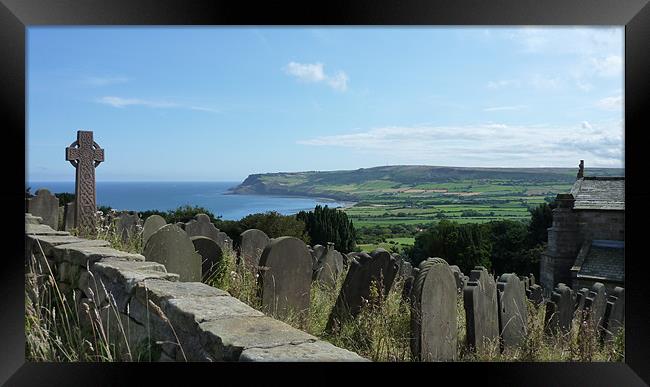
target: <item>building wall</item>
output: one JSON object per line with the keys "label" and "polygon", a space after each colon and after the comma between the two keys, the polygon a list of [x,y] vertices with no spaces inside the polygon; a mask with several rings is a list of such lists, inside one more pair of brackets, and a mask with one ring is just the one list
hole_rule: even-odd
{"label": "building wall", "polygon": [[624,211],[586,210],[576,210],[579,233],[579,237],[581,241],[588,240],[597,240],[601,239],[606,240],[624,240],[624,230],[625,226]]}

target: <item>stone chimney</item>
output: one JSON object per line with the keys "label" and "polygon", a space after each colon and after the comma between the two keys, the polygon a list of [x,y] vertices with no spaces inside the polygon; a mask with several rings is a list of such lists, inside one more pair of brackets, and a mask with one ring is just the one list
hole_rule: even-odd
{"label": "stone chimney", "polygon": [[579,169],[579,170],[577,174],[577,179],[583,178],[584,176],[584,160],[580,160]]}
{"label": "stone chimney", "polygon": [[548,241],[547,250],[543,253],[540,265],[540,281],[545,289],[545,291],[550,291],[560,282],[567,283],[571,283],[570,270],[576,259],[581,243],[579,239],[577,220],[577,216],[573,209],[575,199],[572,194],[558,194],[556,198],[557,207],[553,211],[553,218],[552,227],[548,228]]}

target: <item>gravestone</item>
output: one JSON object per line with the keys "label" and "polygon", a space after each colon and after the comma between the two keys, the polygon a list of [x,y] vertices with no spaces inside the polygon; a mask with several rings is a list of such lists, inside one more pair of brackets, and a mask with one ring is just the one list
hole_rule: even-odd
{"label": "gravestone", "polygon": [[371,297],[371,288],[374,283],[377,289],[382,289],[385,291],[379,297],[383,298],[389,291],[398,268],[394,259],[385,249],[378,249],[369,254],[363,252],[355,254],[350,262],[350,266],[336,302],[328,320],[327,331],[337,330],[341,323],[355,317],[361,310],[362,305],[367,302],[372,303],[377,303],[379,299]]}
{"label": "gravestone", "polygon": [[607,303],[607,293],[605,285],[599,282],[595,282],[592,286],[588,294],[585,298],[584,307],[589,322],[595,326],[601,326],[603,323],[603,316],[604,316]]}
{"label": "gravestone", "polygon": [[534,284],[532,284],[526,292],[526,294],[529,300],[536,306],[540,305],[543,301],[543,290],[540,285]]}
{"label": "gravestone", "polygon": [[318,263],[323,255],[326,251],[325,247],[319,244],[317,244],[311,249],[310,254],[312,255],[313,269],[317,271],[318,265]]}
{"label": "gravestone", "polygon": [[247,267],[252,268],[258,266],[261,255],[264,250],[270,243],[270,239],[263,231],[256,229],[250,229],[241,233],[240,254],[240,258]]}
{"label": "gravestone", "polygon": [[189,237],[200,236],[208,237],[214,241],[217,242],[219,230],[217,229],[211,221],[209,216],[202,213],[195,215],[194,219],[193,219],[184,224],[184,229]]}
{"label": "gravestone", "polygon": [[589,292],[589,289],[584,287],[575,292],[574,306],[574,310],[578,311],[582,311],[584,308],[585,300]]}
{"label": "gravestone", "polygon": [[409,261],[403,260],[400,266],[399,272],[399,276],[402,278],[407,278],[411,276],[412,276],[413,267],[411,263]]}
{"label": "gravestone", "polygon": [[526,300],[525,289],[516,274],[502,274],[497,282],[499,315],[499,329],[504,347],[512,347],[521,344],[526,334],[526,330],[528,314]]}
{"label": "gravestone", "polygon": [[546,307],[545,323],[547,330],[554,333],[559,329],[565,333],[570,331],[574,312],[574,303],[572,296],[571,289],[563,283],[559,283],[553,291],[551,295],[551,299],[547,302]]}
{"label": "gravestone", "polygon": [[123,242],[126,242],[130,238],[136,235],[138,231],[137,227],[139,223],[139,218],[136,212],[129,213],[128,211],[123,213],[119,214],[115,220],[116,233],[121,236]]}
{"label": "gravestone", "polygon": [[621,287],[615,287],[612,293],[608,298],[604,321],[606,322],[605,330],[604,330],[606,339],[610,339],[618,333],[624,327],[625,317],[625,289]]}
{"label": "gravestone", "polygon": [[219,246],[221,247],[222,251],[232,251],[233,247],[233,243],[232,240],[226,233],[219,230],[216,241]]}
{"label": "gravestone", "polygon": [[420,263],[418,276],[413,285],[411,319],[411,350],[414,357],[421,361],[452,361],[456,359],[457,351],[457,288],[453,273],[446,261],[440,258],[430,258]]}
{"label": "gravestone", "polygon": [[536,280],[534,274],[532,273],[529,274],[530,285],[534,285],[536,284]]}
{"label": "gravestone", "polygon": [[58,231],[59,221],[59,199],[47,189],[40,189],[35,192],[35,196],[28,199],[28,212],[35,216],[42,218],[42,224],[45,224]]}
{"label": "gravestone", "polygon": [[169,273],[175,273],[179,275],[179,281],[184,282],[200,282],[202,277],[201,273],[202,267],[202,258],[200,254],[196,252],[193,243],[184,231],[175,225],[170,224],[162,227],[152,234],[148,239],[143,250],[143,254],[147,261],[152,261],[160,263],[164,265]]}
{"label": "gravestone", "polygon": [[525,276],[520,276],[518,277],[521,282],[524,289],[524,291],[528,291],[528,290],[530,287],[530,281],[529,277]]}
{"label": "gravestone", "polygon": [[66,148],[66,159],[76,168],[75,200],[75,216],[74,227],[78,229],[83,233],[89,232],[94,234],[95,230],[96,202],[95,179],[95,169],[100,163],[104,161],[104,151],[93,139],[93,131],[77,131],[77,140],[73,142],[70,146]]}
{"label": "gravestone", "polygon": [[268,315],[281,319],[291,316],[297,316],[302,319],[307,317],[309,312],[312,269],[312,258],[304,242],[297,238],[288,236],[273,239],[264,249],[259,260],[259,266],[260,274],[258,278],[262,305],[262,311]]}
{"label": "gravestone", "polygon": [[69,202],[64,205],[64,231],[68,231],[74,228],[75,211],[74,202]]}
{"label": "gravestone", "polygon": [[404,284],[402,290],[402,300],[410,305],[411,303],[411,299],[413,284],[419,270],[418,268],[414,268],[412,272],[412,275],[408,277],[404,280]]}
{"label": "gravestone", "polygon": [[334,249],[334,243],[329,243],[325,251],[321,256],[314,270],[314,280],[321,284],[323,286],[331,289],[335,288],[338,277],[343,270],[343,258],[341,254]]}
{"label": "gravestone", "polygon": [[467,343],[469,347],[480,351],[484,348],[488,341],[495,341],[499,336],[498,311],[496,283],[493,278],[484,267],[478,266],[470,273],[469,279],[463,291],[464,301],[464,307],[466,315],[466,331]]}
{"label": "gravestone", "polygon": [[150,237],[157,231],[161,228],[166,225],[166,221],[162,216],[154,214],[148,217],[145,221],[143,227],[143,231],[142,235],[143,239],[143,244],[145,245]]}
{"label": "gravestone", "polygon": [[451,265],[450,268],[452,270],[455,280],[457,291],[458,293],[462,292],[466,282],[463,274],[460,269],[457,265]]}
{"label": "gravestone", "polygon": [[215,275],[219,271],[221,263],[223,259],[223,252],[220,246],[212,239],[204,236],[194,236],[190,237],[195,249],[202,257],[202,280],[205,280]]}

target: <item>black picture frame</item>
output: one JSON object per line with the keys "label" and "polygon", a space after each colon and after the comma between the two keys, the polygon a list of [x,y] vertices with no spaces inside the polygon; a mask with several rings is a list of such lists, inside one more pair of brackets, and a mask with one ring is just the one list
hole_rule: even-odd
{"label": "black picture frame", "polygon": [[[249,385],[262,380],[274,384],[296,383],[305,384],[374,383],[390,375],[404,383],[422,383],[423,377],[435,378],[439,383],[468,384],[491,382],[502,385],[548,386],[552,385],[629,386],[650,384],[649,298],[650,294],[647,278],[644,223],[649,219],[650,190],[645,188],[647,158],[645,134],[650,128],[648,120],[648,101],[650,94],[650,7],[647,0],[509,0],[401,1],[371,0],[312,2],[277,2],[161,0],[119,1],[84,0],[0,0],[0,88],[4,150],[1,154],[3,169],[11,177],[1,191],[5,229],[2,235],[4,256],[0,276],[0,381],[10,385],[118,385],[132,383],[138,375],[147,383],[171,382],[174,376],[188,383],[221,383]],[[158,364],[96,363],[73,364],[25,363],[24,311],[23,220],[25,165],[16,157],[25,146],[26,119],[25,48],[27,27],[43,25],[192,25],[204,25],[474,25],[625,25],[625,115],[626,223],[626,359],[624,363],[373,363],[360,365],[346,364]],[[242,378],[239,384],[228,380],[232,377]]]}

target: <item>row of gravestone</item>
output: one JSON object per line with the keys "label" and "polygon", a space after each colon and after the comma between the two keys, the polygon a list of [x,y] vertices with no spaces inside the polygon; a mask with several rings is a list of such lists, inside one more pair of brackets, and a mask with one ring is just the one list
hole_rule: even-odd
{"label": "row of gravestone", "polygon": [[551,332],[559,331],[566,332],[571,330],[574,317],[579,316],[581,321],[586,322],[593,328],[597,328],[601,339],[610,339],[624,327],[625,313],[625,289],[621,287],[615,287],[608,295],[608,289],[601,283],[597,282],[592,285],[591,289],[583,288],[576,291],[560,282],[553,291],[550,299],[546,304],[546,315],[545,319],[546,329]]}

